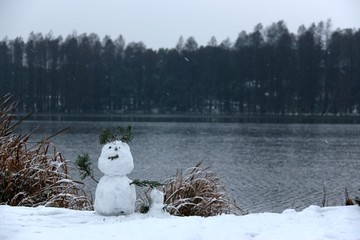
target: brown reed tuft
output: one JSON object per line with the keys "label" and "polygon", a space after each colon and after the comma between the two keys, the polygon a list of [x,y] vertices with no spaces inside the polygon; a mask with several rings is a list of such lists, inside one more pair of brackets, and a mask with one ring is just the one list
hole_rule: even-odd
{"label": "brown reed tuft", "polygon": [[352,199],[350,198],[346,187],[345,189],[345,206],[354,205],[354,203]]}
{"label": "brown reed tuft", "polygon": [[67,162],[62,154],[57,152],[55,145],[45,140],[38,143],[35,146],[29,147],[28,141],[32,133],[21,135],[14,132],[15,126],[21,123],[21,120],[14,124],[11,123],[15,118],[14,112],[16,108],[17,102],[13,101],[11,95],[7,95],[0,99],[0,204],[7,204],[13,206],[28,206],[35,207],[41,205],[52,207],[57,207],[86,210],[92,210],[92,201],[87,197],[86,193],[82,188],[83,183],[74,180],[69,176]]}
{"label": "brown reed tuft", "polygon": [[183,172],[177,171],[176,176],[167,180],[164,184],[164,201],[167,210],[170,214],[178,216],[201,216],[206,217],[219,215],[224,213],[242,215],[246,214],[246,212],[237,206],[235,202],[226,191],[224,186],[221,184],[218,176],[207,168],[200,168],[201,162],[194,167],[188,169]]}

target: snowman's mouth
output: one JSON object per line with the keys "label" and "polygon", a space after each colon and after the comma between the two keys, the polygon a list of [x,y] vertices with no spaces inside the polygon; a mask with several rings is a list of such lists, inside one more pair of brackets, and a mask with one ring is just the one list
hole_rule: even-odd
{"label": "snowman's mouth", "polygon": [[108,159],[113,160],[119,158],[119,156],[117,155],[113,156],[108,157]]}

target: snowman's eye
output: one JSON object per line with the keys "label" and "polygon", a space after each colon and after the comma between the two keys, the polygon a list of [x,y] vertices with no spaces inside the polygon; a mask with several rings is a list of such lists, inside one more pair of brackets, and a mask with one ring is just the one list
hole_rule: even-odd
{"label": "snowman's eye", "polygon": [[111,146],[109,146],[109,149],[111,149]]}

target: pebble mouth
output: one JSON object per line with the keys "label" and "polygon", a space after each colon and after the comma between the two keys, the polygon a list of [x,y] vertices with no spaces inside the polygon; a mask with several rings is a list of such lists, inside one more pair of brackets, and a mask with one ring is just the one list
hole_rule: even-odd
{"label": "pebble mouth", "polygon": [[119,156],[117,155],[113,156],[108,157],[108,159],[113,160],[119,158]]}

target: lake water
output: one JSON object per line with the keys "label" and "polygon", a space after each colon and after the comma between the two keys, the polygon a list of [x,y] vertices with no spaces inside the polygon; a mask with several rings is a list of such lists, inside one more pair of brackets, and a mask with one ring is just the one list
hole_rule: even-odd
{"label": "lake water", "polygon": [[[321,205],[323,198],[323,188],[326,192],[329,205],[342,205],[344,201],[344,191],[346,187],[351,197],[359,196],[360,180],[360,125],[320,124],[262,124],[240,123],[216,123],[138,122],[91,122],[69,121],[58,122],[42,121],[30,121],[22,123],[17,131],[26,132],[39,125],[37,133],[33,136],[34,140],[56,132],[67,127],[71,128],[51,139],[58,149],[69,160],[75,160],[78,154],[88,153],[94,164],[95,175],[99,179],[102,175],[97,168],[97,160],[100,154],[101,148],[98,138],[103,128],[132,125],[134,138],[130,146],[134,159],[135,167],[129,178],[134,178],[162,181],[174,175],[177,169],[184,170],[203,160],[203,167],[211,166],[211,170],[220,177],[227,190],[236,201],[239,206],[251,212],[280,212],[288,208],[302,209],[312,204]],[[96,186],[92,181],[85,181],[93,192]]]}

